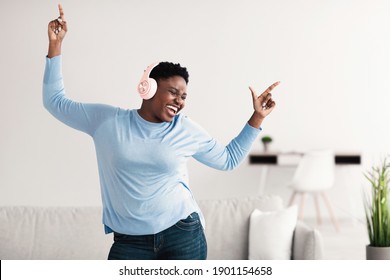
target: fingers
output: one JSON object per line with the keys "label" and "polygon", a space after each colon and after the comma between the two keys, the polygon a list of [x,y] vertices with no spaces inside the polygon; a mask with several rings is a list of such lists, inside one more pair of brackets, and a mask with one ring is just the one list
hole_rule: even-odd
{"label": "fingers", "polygon": [[66,21],[62,21],[62,22],[57,19],[56,21],[58,22],[60,26],[59,25],[59,30],[60,32],[62,28],[66,33],[68,31],[67,24],[67,22]]}
{"label": "fingers", "polygon": [[48,30],[49,40],[53,41],[54,40],[62,40],[64,37],[67,31],[67,24],[65,20],[64,11],[61,4],[58,5],[59,13],[59,17],[49,22],[48,26]]}
{"label": "fingers", "polygon": [[56,19],[54,20],[52,20],[49,24],[49,30],[56,34],[57,35],[63,28],[61,23]]}
{"label": "fingers", "polygon": [[[271,93],[274,88],[280,84],[280,81],[278,81],[269,86],[259,97],[260,97],[266,100],[263,101],[266,102],[272,97]],[[258,98],[255,90],[250,86],[249,88],[252,94],[252,96],[254,100]]]}
{"label": "fingers", "polygon": [[67,24],[65,20],[64,12],[63,8],[61,4],[58,4],[59,13],[59,17],[53,21],[55,24],[54,30],[53,31],[56,35],[61,32],[61,30],[67,31]]}
{"label": "fingers", "polygon": [[274,102],[272,98],[271,94],[268,94],[264,100],[263,100],[261,105],[263,109],[266,109],[272,106],[270,105]]}
{"label": "fingers", "polygon": [[51,32],[56,33],[58,28],[59,22],[58,24],[57,20],[54,20],[50,21],[48,26],[49,32]]}
{"label": "fingers", "polygon": [[251,92],[253,101],[255,102],[257,98],[257,94],[255,90],[250,86],[249,87],[249,88]]}
{"label": "fingers", "polygon": [[65,33],[66,31],[67,33],[67,26],[66,22],[59,22],[58,19],[57,19],[50,21],[48,26],[48,30],[49,34],[58,35],[61,33],[62,38],[63,37]]}
{"label": "fingers", "polygon": [[61,27],[59,30],[64,29],[66,32],[67,30],[67,23],[65,19],[64,12],[63,8],[61,4],[58,4],[59,14],[60,15],[57,19],[57,20]]}
{"label": "fingers", "polygon": [[277,81],[268,87],[260,96],[261,99],[262,97],[262,106],[263,108],[267,108],[271,107],[271,105],[275,103],[272,99],[272,95],[271,93],[274,88],[280,84],[280,81]]}
{"label": "fingers", "polygon": [[61,21],[65,21],[64,12],[63,8],[61,4],[58,4],[59,14],[60,15],[59,18]]}
{"label": "fingers", "polygon": [[257,110],[265,111],[269,111],[270,112],[276,105],[275,101],[272,99],[272,95],[271,92],[276,86],[280,84],[280,82],[278,81],[269,86],[260,96],[257,96],[257,94],[255,90],[251,87],[249,87],[249,88],[251,92],[254,105]]}
{"label": "fingers", "polygon": [[280,84],[280,81],[278,81],[276,82],[271,85],[264,91],[262,95],[265,94],[265,95],[270,94],[273,89]]}
{"label": "fingers", "polygon": [[276,104],[274,100],[271,99],[273,98],[269,99],[266,103],[262,103],[264,104],[262,107],[263,111],[264,110],[274,109],[272,108],[275,107]]}

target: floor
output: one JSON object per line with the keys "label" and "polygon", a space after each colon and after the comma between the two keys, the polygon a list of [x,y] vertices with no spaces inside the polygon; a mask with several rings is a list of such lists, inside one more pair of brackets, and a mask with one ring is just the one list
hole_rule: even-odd
{"label": "floor", "polygon": [[309,219],[304,221],[311,226],[319,230],[322,235],[324,242],[324,260],[366,260],[365,248],[368,243],[368,237],[365,224],[360,221],[354,221],[347,219],[339,221],[340,229],[338,233],[330,220],[324,220],[322,225],[318,225],[314,219],[312,220]]}

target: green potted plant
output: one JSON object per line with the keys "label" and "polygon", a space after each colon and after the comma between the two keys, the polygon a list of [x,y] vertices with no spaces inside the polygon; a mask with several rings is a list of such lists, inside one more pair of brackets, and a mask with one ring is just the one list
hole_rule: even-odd
{"label": "green potted plant", "polygon": [[372,171],[364,174],[370,183],[370,191],[365,192],[365,198],[364,202],[367,226],[370,244],[366,248],[366,259],[390,259],[390,179],[390,165],[385,158],[380,166],[376,166],[372,167]]}
{"label": "green potted plant", "polygon": [[268,152],[269,148],[269,145],[273,140],[270,136],[266,135],[268,136],[263,136],[261,139],[262,145],[263,143],[264,152]]}

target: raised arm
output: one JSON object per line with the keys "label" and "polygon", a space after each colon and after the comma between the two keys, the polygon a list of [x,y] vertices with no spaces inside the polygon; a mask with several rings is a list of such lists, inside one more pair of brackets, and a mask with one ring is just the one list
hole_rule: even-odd
{"label": "raised arm", "polygon": [[62,65],[61,46],[67,31],[67,27],[62,6],[58,4],[59,12],[59,17],[49,22],[48,27],[49,46],[43,82],[43,102],[46,109],[57,119],[71,127],[87,133],[92,136],[97,128],[108,118],[113,117],[119,109],[112,106],[100,104],[90,104],[73,101],[65,96],[65,89],[62,74]]}
{"label": "raised arm", "polygon": [[67,23],[65,20],[64,11],[61,5],[61,4],[58,5],[59,13],[59,17],[56,19],[49,22],[48,26],[48,30],[49,44],[48,53],[47,57],[50,58],[57,56],[61,54],[61,50],[62,42],[65,36],[68,29],[67,27]]}
{"label": "raised arm", "polygon": [[276,104],[272,98],[271,92],[279,83],[278,81],[267,88],[261,95],[257,96],[255,90],[250,86],[250,90],[252,94],[254,112],[248,122],[237,136],[226,146],[222,145],[197,126],[189,122],[186,126],[190,126],[193,134],[192,137],[197,140],[198,145],[198,149],[193,156],[195,159],[211,167],[221,170],[231,170],[237,167],[249,153],[251,146],[260,132],[260,127],[263,121],[273,110]]}

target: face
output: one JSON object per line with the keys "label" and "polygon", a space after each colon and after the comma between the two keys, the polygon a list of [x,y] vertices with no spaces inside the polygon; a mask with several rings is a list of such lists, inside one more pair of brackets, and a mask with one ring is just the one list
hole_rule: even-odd
{"label": "face", "polygon": [[154,122],[158,123],[163,122],[171,122],[176,115],[184,108],[187,95],[187,85],[184,79],[180,76],[175,76],[165,79],[160,79],[158,82],[158,86],[157,91],[155,95],[152,99],[145,101],[142,106],[140,112],[142,117],[150,122]]}

